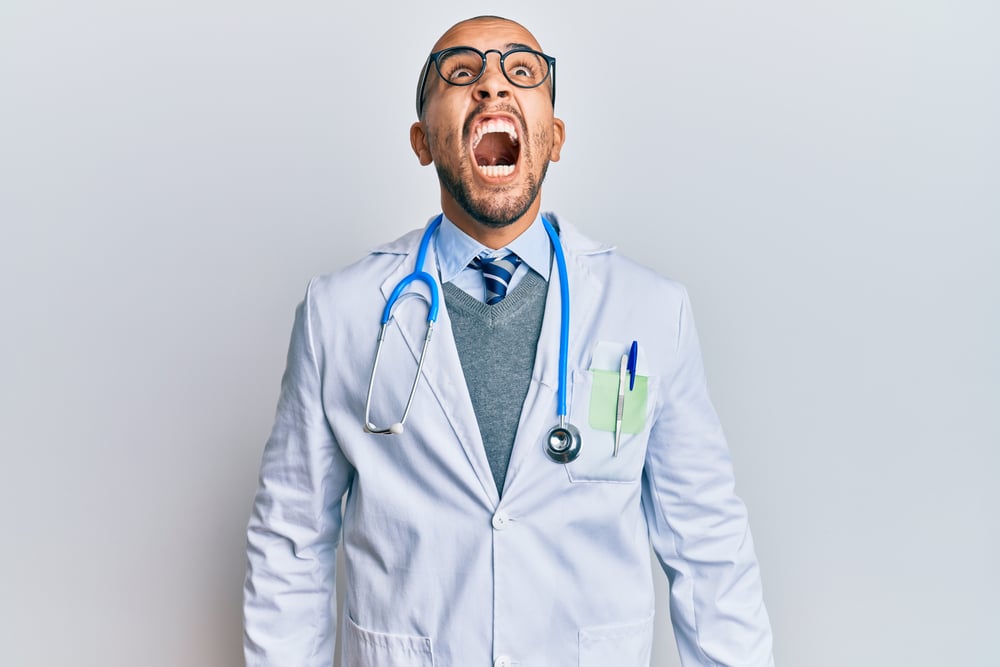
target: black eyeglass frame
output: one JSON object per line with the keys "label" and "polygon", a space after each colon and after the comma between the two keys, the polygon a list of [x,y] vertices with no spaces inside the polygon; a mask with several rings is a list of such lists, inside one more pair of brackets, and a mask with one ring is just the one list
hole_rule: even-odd
{"label": "black eyeglass frame", "polygon": [[[432,64],[439,77],[449,85],[460,86],[466,86],[471,85],[480,79],[485,72],[488,65],[487,58],[488,54],[495,53],[500,56],[500,69],[506,79],[514,86],[524,89],[531,89],[539,87],[551,78],[551,99],[554,108],[555,101],[556,83],[555,73],[556,59],[539,51],[523,47],[516,47],[502,53],[496,49],[491,49],[483,52],[471,47],[459,46],[446,48],[430,54],[425,64],[417,91],[416,103],[417,117],[421,116],[423,105],[423,99],[430,68]],[[504,63],[506,58],[512,54],[527,53],[540,57],[545,60],[548,65],[547,75],[534,85],[523,85],[516,82],[508,75]],[[466,81],[456,82],[448,80],[441,73],[439,64],[442,57],[456,51],[470,51],[481,55],[483,65],[478,75]]]}

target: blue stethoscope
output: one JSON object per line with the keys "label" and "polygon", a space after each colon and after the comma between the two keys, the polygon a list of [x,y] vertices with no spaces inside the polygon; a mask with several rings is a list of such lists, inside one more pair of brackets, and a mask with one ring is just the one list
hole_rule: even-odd
{"label": "blue stethoscope", "polygon": [[[421,374],[439,308],[439,292],[435,279],[423,269],[429,245],[434,233],[440,225],[443,214],[439,214],[428,226],[421,239],[414,270],[397,283],[390,295],[383,311],[374,360],[365,405],[365,431],[375,434],[399,434],[403,432]],[[386,332],[392,317],[392,311],[397,302],[414,295],[428,302],[427,329],[416,372],[402,417],[399,421],[386,428],[378,428],[370,421],[370,408],[377,366]],[[545,439],[547,455],[556,462],[567,463],[579,457],[581,445],[580,431],[567,420],[567,383],[569,324],[569,290],[565,256],[556,230],[543,213],[541,218],[543,226],[548,235],[554,252],[560,283],[561,314],[559,360],[558,407],[558,424],[549,430]],[[414,282],[423,282],[430,292],[430,299],[418,292],[405,290]]]}

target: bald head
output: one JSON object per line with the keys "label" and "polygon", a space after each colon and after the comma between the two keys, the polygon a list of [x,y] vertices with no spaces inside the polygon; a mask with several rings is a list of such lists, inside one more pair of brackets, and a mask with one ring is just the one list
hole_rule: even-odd
{"label": "bald head", "polygon": [[447,30],[438,40],[432,48],[432,53],[448,47],[459,45],[448,41],[457,33],[461,34],[467,29],[482,30],[488,32],[498,28],[514,28],[524,33],[529,41],[524,44],[535,50],[542,50],[534,36],[522,25],[512,20],[503,17],[487,15],[470,18],[457,23]]}

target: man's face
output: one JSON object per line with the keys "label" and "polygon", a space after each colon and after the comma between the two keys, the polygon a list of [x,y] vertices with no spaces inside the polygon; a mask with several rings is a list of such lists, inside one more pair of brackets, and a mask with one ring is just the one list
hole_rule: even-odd
{"label": "man's face", "polygon": [[[529,215],[533,220],[539,206],[538,195],[549,161],[558,159],[564,136],[563,122],[554,117],[549,82],[530,89],[516,87],[502,74],[497,53],[488,53],[486,69],[478,80],[467,87],[445,84],[431,63],[427,78],[423,116],[411,129],[411,142],[422,164],[434,163],[441,183],[443,207],[451,219],[456,215],[447,209],[456,207],[483,226],[495,228],[505,227]],[[519,45],[542,51],[533,36],[518,24],[498,19],[477,19],[461,23],[449,30],[434,46],[434,51],[456,46],[469,46],[484,52],[493,49],[503,53]]]}

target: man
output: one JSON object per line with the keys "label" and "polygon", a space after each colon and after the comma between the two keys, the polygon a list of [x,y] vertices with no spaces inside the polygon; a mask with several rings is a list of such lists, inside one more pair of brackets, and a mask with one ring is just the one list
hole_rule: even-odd
{"label": "man", "polygon": [[[685,290],[540,212],[540,188],[548,163],[558,159],[565,135],[563,122],[554,117],[555,65],[525,28],[506,19],[483,16],[456,24],[439,39],[421,73],[411,143],[421,165],[434,164],[439,174],[443,215],[428,231],[411,232],[340,272],[313,280],[297,312],[275,425],[264,454],[259,488],[249,528],[249,567],[245,590],[245,647],[248,666],[329,666],[335,645],[334,568],[341,529],[347,584],[341,628],[345,666],[489,666],[649,665],[653,628],[651,544],[671,582],[672,618],[683,665],[771,666],[770,632],[744,506],[734,494],[729,454],[708,395]],[[421,264],[443,301],[422,371],[427,309],[411,298],[393,310],[373,375],[373,351],[357,350],[361,341],[373,341],[391,292]],[[567,345],[568,383],[560,383],[562,309],[559,247],[564,251],[572,323]],[[581,448],[547,434],[558,421],[560,391],[568,392],[568,421],[579,429]],[[419,279],[406,291],[430,294]],[[404,414],[416,374],[411,413]],[[546,223],[559,234],[550,241]]]}

